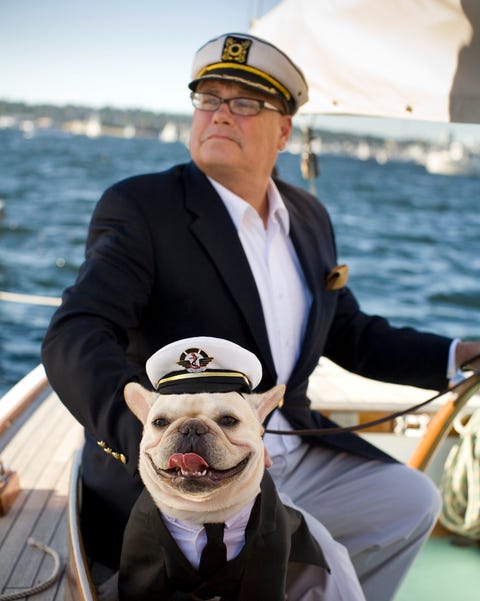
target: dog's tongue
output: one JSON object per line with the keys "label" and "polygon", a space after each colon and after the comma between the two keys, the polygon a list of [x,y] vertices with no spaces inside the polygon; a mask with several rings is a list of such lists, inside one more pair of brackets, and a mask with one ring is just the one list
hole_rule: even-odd
{"label": "dog's tongue", "polygon": [[169,468],[179,468],[183,471],[188,472],[199,472],[203,470],[208,467],[208,463],[200,456],[195,453],[188,453],[184,454],[180,453],[174,453],[169,459]]}

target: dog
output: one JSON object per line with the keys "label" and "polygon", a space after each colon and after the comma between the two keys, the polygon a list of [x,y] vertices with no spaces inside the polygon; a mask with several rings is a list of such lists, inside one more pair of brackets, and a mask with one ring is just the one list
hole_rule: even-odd
{"label": "dog", "polygon": [[[250,391],[261,380],[261,366],[254,355],[228,341],[206,337],[179,341],[160,350],[147,363],[147,372],[156,389],[154,393],[131,381],[124,389],[126,403],[143,425],[143,434],[140,446],[139,470],[145,488],[132,511],[125,533],[118,577],[118,598],[123,601],[218,599],[242,601],[257,599],[268,601],[299,600],[314,580],[323,581],[327,567],[320,548],[309,532],[302,514],[282,504],[267,470],[271,462],[262,440],[264,419],[282,402],[285,386],[279,385],[259,395]],[[209,567],[206,559],[210,524],[227,524],[225,539],[215,542],[213,556],[221,550],[220,564]],[[200,535],[208,541],[204,552],[197,551],[192,541]],[[229,524],[235,524],[235,541],[228,542]],[[196,536],[185,536],[186,531],[194,532]]]}

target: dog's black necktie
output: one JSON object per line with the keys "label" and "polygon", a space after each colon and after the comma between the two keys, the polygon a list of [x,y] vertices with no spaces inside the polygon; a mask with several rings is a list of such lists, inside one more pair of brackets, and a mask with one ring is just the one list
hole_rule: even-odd
{"label": "dog's black necktie", "polygon": [[204,525],[207,537],[207,542],[202,552],[200,560],[199,569],[200,574],[204,577],[209,577],[219,570],[224,567],[227,561],[226,556],[226,547],[223,541],[223,536],[225,524],[223,523],[209,523]]}

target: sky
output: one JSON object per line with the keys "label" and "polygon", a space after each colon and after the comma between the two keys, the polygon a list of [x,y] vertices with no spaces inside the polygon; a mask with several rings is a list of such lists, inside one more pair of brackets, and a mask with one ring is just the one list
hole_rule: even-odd
{"label": "sky", "polygon": [[168,112],[191,112],[188,85],[193,57],[197,49],[210,39],[228,31],[248,31],[251,20],[259,9],[263,13],[278,0],[180,0],[60,0],[0,0],[0,98],[33,102],[91,104],[98,106],[136,107]]}
{"label": "sky", "polygon": [[[248,31],[253,18],[261,16],[276,4],[278,0],[169,0],[0,0],[0,99],[30,103],[77,104],[99,108],[105,106],[148,109],[156,112],[191,113],[188,85],[193,56],[198,48],[210,39],[223,33]],[[419,136],[434,139],[446,138],[446,126],[387,120],[332,117],[323,117],[315,123],[316,127],[392,136],[398,138]],[[455,126],[458,136],[468,138],[473,130],[474,138],[480,140],[480,126]]]}

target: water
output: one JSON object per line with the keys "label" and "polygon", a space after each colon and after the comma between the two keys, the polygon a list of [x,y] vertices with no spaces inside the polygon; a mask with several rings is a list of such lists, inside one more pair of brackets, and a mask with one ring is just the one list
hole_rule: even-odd
{"label": "water", "polygon": [[[317,193],[329,210],[335,225],[340,262],[349,263],[351,285],[365,310],[387,316],[396,325],[409,325],[451,336],[480,339],[480,179],[429,175],[421,166],[410,163],[391,162],[384,165],[337,156],[323,156],[320,161],[321,175],[316,184]],[[182,144],[161,144],[157,140],[72,137],[52,132],[29,138],[14,130],[0,130],[0,197],[5,202],[5,213],[0,222],[0,290],[37,295],[58,296],[73,280],[82,260],[87,227],[94,205],[105,188],[116,180],[138,173],[161,170],[189,158]],[[39,363],[40,344],[54,308],[0,302],[0,395]],[[308,184],[301,179],[298,157],[284,152],[280,157],[278,167],[283,178],[308,189]]]}

